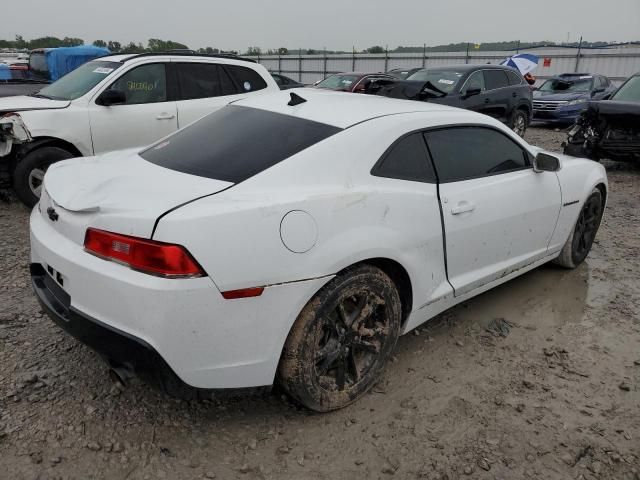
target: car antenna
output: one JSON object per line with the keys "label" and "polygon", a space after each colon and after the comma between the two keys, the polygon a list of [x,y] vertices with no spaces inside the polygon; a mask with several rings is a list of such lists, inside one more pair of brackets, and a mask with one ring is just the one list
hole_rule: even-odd
{"label": "car antenna", "polygon": [[290,95],[291,99],[288,103],[289,106],[294,106],[307,102],[307,100],[300,96],[295,93],[291,92]]}

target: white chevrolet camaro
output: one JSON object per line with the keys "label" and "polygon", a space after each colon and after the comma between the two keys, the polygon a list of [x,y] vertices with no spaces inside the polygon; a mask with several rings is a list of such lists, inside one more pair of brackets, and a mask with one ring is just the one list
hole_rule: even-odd
{"label": "white chevrolet camaro", "polygon": [[409,331],[448,308],[552,260],[566,267],[575,267],[587,257],[601,220],[608,190],[605,169],[593,161],[546,153],[528,144],[499,122],[481,114],[434,104],[298,88],[244,100],[228,105],[142,151],[115,152],[94,158],[62,161],[47,170],[42,198],[31,216],[31,271],[35,293],[56,324],[101,354],[120,378],[136,373],[171,394],[194,398],[204,390],[265,386],[277,382],[295,399],[312,410],[326,411],[343,407],[359,398],[377,381],[399,335]]}

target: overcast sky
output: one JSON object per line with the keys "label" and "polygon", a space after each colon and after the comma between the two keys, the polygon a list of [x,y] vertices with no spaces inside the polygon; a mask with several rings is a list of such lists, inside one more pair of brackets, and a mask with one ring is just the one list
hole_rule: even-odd
{"label": "overcast sky", "polygon": [[350,50],[353,45],[359,50],[378,44],[392,48],[399,46],[433,45],[468,41],[476,43],[518,39],[525,41],[540,40],[563,41],[577,41],[581,35],[587,40],[625,41],[640,40],[640,0],[537,0],[533,1],[463,0],[365,0],[347,1],[327,0],[308,2],[301,0],[234,0],[230,1],[198,0],[165,1],[161,0],[8,0],[2,8],[0,38],[12,39],[17,33],[28,39],[46,35],[79,37],[90,43],[97,39],[141,42],[145,44],[150,37],[183,42],[192,48],[208,46],[244,50],[249,46],[259,46],[264,49],[284,46],[290,48],[321,48]]}

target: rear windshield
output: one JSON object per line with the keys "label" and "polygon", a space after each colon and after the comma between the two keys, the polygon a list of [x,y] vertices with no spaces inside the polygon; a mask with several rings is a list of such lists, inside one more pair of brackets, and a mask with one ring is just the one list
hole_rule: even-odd
{"label": "rear windshield", "polygon": [[180,172],[223,181],[238,183],[257,174],[340,131],[340,128],[287,115],[252,108],[229,105],[209,115],[171,136],[151,146],[139,154],[146,160],[157,165]]}

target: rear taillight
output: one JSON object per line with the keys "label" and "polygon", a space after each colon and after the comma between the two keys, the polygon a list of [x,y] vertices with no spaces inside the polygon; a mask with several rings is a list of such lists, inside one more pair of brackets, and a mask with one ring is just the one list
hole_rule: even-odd
{"label": "rear taillight", "polygon": [[148,274],[171,278],[183,278],[200,277],[206,275],[203,270],[183,246],[160,242],[123,235],[97,229],[89,228],[86,232],[84,243],[85,250],[100,257],[121,263],[131,268]]}

